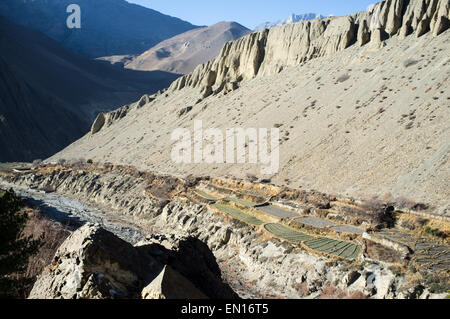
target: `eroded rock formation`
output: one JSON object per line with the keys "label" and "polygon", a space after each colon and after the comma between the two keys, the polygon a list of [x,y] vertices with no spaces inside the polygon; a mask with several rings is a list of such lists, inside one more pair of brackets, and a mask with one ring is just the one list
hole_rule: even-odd
{"label": "eroded rock formation", "polygon": [[254,33],[244,37],[236,41],[227,43],[217,58],[196,68],[194,72],[179,79],[171,85],[170,90],[179,90],[186,86],[198,88],[203,92],[203,97],[222,91],[228,83],[235,83],[261,75],[268,75],[276,73],[287,67],[296,65],[314,58],[331,55],[345,49],[354,44],[364,45],[372,41],[374,46],[382,46],[382,42],[390,37],[398,35],[405,37],[413,33],[418,37],[428,32],[432,32],[436,36],[449,28],[449,2],[445,0],[416,0],[412,1],[396,0],[387,0],[371,6],[368,10],[352,15],[344,17],[334,17],[301,22]]}
{"label": "eroded rock formation", "polygon": [[[329,56],[355,45],[364,46],[369,44],[371,49],[377,50],[385,46],[385,41],[392,37],[397,36],[401,39],[412,34],[419,37],[429,32],[436,36],[447,30],[450,26],[450,9],[448,0],[387,0],[370,6],[366,11],[343,17],[331,17],[300,22],[252,33],[237,40],[226,43],[216,58],[206,63],[200,65],[191,73],[179,78],[165,91],[164,95],[189,87],[198,90],[200,100],[219,93],[226,94],[239,88],[240,82],[260,76],[268,76],[281,72],[284,68],[292,67],[316,58]],[[130,108],[139,108],[152,101],[164,92],[159,92],[151,97],[144,97],[138,102],[105,115],[108,126],[126,115]],[[93,126],[92,134],[96,131]]]}
{"label": "eroded rock formation", "polygon": [[[166,248],[158,242],[158,236],[134,246],[102,228],[97,224],[87,223],[70,235],[57,251],[51,263],[44,271],[36,282],[28,298],[35,299],[100,299],[125,298],[170,299],[234,298],[238,296],[226,285],[222,283],[220,271],[211,252],[206,245],[200,245],[196,239],[180,236],[171,240],[172,250]],[[207,278],[207,281],[201,281],[200,278]]]}

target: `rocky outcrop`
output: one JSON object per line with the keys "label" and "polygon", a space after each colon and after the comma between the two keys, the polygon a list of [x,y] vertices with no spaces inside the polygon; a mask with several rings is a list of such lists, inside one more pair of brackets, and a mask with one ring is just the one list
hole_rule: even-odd
{"label": "rocky outcrop", "polygon": [[[91,128],[91,135],[98,133],[105,125],[109,126],[118,120],[126,116],[130,109],[132,105],[126,105],[116,110],[106,113],[99,113]],[[149,103],[149,97],[145,94],[138,102],[133,104],[134,107],[137,108],[143,107],[145,104]]]}
{"label": "rocky outcrop", "polygon": [[87,223],[69,236],[56,253],[51,263],[37,280],[29,296],[30,299],[108,299],[115,298],[176,299],[234,298],[238,297],[221,279],[221,273],[212,254],[206,246],[197,244],[198,240],[187,237],[171,238],[170,242],[172,250],[166,248],[159,243],[157,237],[153,236],[151,241],[140,243],[135,247],[102,228],[97,224]]}
{"label": "rocky outcrop", "polygon": [[[379,48],[383,46],[386,39],[395,35],[406,36],[414,32],[418,37],[430,31],[436,36],[448,29],[450,14],[448,0],[387,0],[371,6],[368,10],[345,17],[334,17],[301,22],[250,34],[236,41],[227,43],[217,58],[196,68],[192,73],[177,80],[171,85],[170,90],[179,90],[187,86],[199,89],[203,97],[222,92],[226,93],[237,88],[240,81],[253,78],[260,75],[268,75],[280,72],[283,68],[300,64],[314,58],[331,55],[343,50],[356,43],[361,46],[370,43],[373,48]],[[234,84],[229,87],[228,83]]]}
{"label": "rocky outcrop", "polygon": [[[337,261],[306,251],[299,246],[273,238],[269,239],[257,228],[216,213],[203,205],[197,205],[186,201],[181,197],[173,198],[162,205],[156,200],[144,195],[144,185],[148,179],[122,173],[110,172],[98,173],[70,170],[62,172],[39,174],[21,174],[10,180],[17,185],[37,188],[41,185],[54,185],[56,192],[96,205],[109,212],[101,215],[106,225],[108,219],[123,220],[124,225],[143,226],[150,234],[133,246],[126,245],[125,251],[134,249],[137,253],[127,253],[142,267],[132,271],[138,279],[138,288],[131,290],[136,298],[145,297],[169,298],[180,293],[174,282],[186,282],[177,275],[182,276],[208,298],[226,298],[245,297],[254,298],[275,297],[284,298],[317,297],[321,295],[323,288],[331,283],[346,291],[359,291],[373,298],[400,298],[399,292],[407,290],[413,285],[404,274],[393,273],[387,264],[364,254],[361,262]],[[61,285],[63,276],[56,277],[58,271],[53,271],[48,278],[45,272],[39,281],[48,281],[45,287],[53,293],[47,298],[53,298]],[[78,292],[82,296],[105,296],[97,293],[95,275]],[[57,269],[76,269],[78,264],[65,249],[63,254],[56,254],[66,261]],[[163,270],[168,264],[177,274],[171,273]],[[185,283],[187,291],[194,293],[192,286]],[[103,269],[103,264],[86,269]],[[122,265],[119,272],[128,270]],[[70,278],[70,271],[62,272]],[[142,275],[141,269],[146,270],[146,276]],[[399,245],[395,251],[403,251]],[[83,277],[88,279],[92,273]],[[78,256],[83,254],[77,253],[71,255]]]}
{"label": "rocky outcrop", "polygon": [[183,276],[174,270],[169,266],[165,266],[159,275],[147,286],[143,289],[141,295],[142,299],[204,299],[208,298]]}
{"label": "rocky outcrop", "polygon": [[98,114],[93,124],[92,125],[91,130],[91,134],[94,134],[100,131],[104,125],[105,123],[105,114],[103,113],[99,113],[101,114]]}
{"label": "rocky outcrop", "polygon": [[139,101],[135,103],[123,106],[113,111],[106,113],[100,113],[95,120],[91,127],[91,132],[90,130],[91,135],[98,133],[103,127],[107,127],[111,125],[115,122],[123,118],[128,114],[131,109],[139,109],[147,105],[155,100],[155,95],[150,96],[146,94],[141,97]]}
{"label": "rocky outcrop", "polygon": [[140,257],[132,245],[120,239],[111,233],[101,229],[98,225],[87,224],[69,236],[58,250],[51,264],[40,277],[35,284],[30,294],[30,299],[41,298],[48,299],[61,298],[65,299],[84,298],[93,298],[97,299],[122,297],[127,298],[136,296],[139,292],[139,288],[144,278]]}
{"label": "rocky outcrop", "polygon": [[[239,88],[240,82],[260,76],[272,75],[280,72],[285,68],[295,66],[316,58],[333,55],[354,45],[365,46],[372,50],[378,50],[385,46],[385,41],[390,38],[396,36],[403,38],[412,34],[419,37],[430,31],[437,36],[449,28],[450,8],[447,0],[387,0],[371,6],[365,11],[344,17],[331,17],[300,22],[252,33],[235,41],[227,42],[216,58],[198,66],[193,72],[177,79],[164,95],[183,89],[187,87],[198,91],[200,100],[219,93],[226,94]],[[116,111],[105,114],[108,126],[128,113],[130,106],[126,106]],[[157,95],[142,99],[134,107],[139,108],[157,98]]]}

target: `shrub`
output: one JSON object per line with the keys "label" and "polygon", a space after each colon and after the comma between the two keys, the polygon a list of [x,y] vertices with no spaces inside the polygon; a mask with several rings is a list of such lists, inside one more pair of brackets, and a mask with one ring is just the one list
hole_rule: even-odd
{"label": "shrub", "polygon": [[76,159],[69,161],[71,162],[67,163],[75,168],[79,168],[77,169],[83,168],[83,167],[86,162],[87,161],[83,158],[78,158],[80,159]]}
{"label": "shrub", "polygon": [[37,253],[29,258],[26,269],[23,272],[15,274],[15,279],[26,278],[28,279],[20,285],[16,286],[18,294],[17,297],[23,299],[27,298],[37,278],[42,272],[51,262],[57,250],[64,241],[70,234],[70,228],[81,226],[76,222],[73,223],[68,221],[68,225],[65,226],[48,218],[42,213],[32,208],[25,208],[30,211],[29,215],[30,217],[24,230],[24,234],[39,238],[45,231],[45,237],[43,240],[42,245]]}
{"label": "shrub", "polygon": [[428,226],[427,225],[424,229],[424,232],[435,237],[437,237],[445,239],[447,236],[446,234],[438,229],[435,229]]}
{"label": "shrub", "polygon": [[29,218],[27,213],[21,210],[23,203],[22,199],[15,194],[12,189],[3,193],[0,197],[0,298],[14,298],[18,297],[18,287],[22,286],[31,280],[28,278],[16,278],[14,274],[25,272],[29,257],[37,253],[41,245],[43,235],[38,239],[33,239],[33,236],[24,236],[24,229]]}
{"label": "shrub", "polygon": [[395,200],[395,205],[400,209],[406,209],[420,211],[425,211],[431,208],[427,205],[428,204],[414,202],[413,200],[408,199],[404,197],[400,197]]}

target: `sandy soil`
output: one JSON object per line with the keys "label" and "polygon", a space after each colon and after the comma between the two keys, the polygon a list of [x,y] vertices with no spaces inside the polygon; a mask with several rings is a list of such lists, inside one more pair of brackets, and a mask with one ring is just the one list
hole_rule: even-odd
{"label": "sandy soil", "polygon": [[[270,178],[273,183],[297,188],[312,189],[360,198],[374,196],[401,196],[433,205],[439,213],[449,214],[449,153],[450,147],[449,112],[450,103],[449,86],[450,62],[448,55],[450,44],[450,30],[437,37],[427,34],[419,38],[412,35],[401,41],[395,37],[388,40],[383,48],[375,50],[369,46],[360,47],[354,46],[332,56],[315,59],[295,67],[287,68],[275,75],[260,77],[242,83],[239,89],[225,95],[211,96],[196,104],[200,92],[189,88],[161,95],[154,101],[141,108],[130,111],[126,116],[92,136],[87,135],[49,160],[80,158],[132,165],[144,169],[184,176],[188,174],[246,178],[249,173],[262,178]],[[259,166],[248,164],[177,164],[171,161],[171,151],[176,141],[170,140],[173,130],[180,127],[193,130],[194,120],[203,120],[203,128],[269,128],[280,125],[280,171],[272,176],[261,176]],[[178,111],[192,105],[192,110],[180,116]]]}

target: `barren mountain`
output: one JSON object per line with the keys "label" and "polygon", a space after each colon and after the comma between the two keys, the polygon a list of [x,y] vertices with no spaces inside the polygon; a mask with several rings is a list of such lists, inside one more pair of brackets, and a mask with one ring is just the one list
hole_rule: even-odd
{"label": "barren mountain", "polygon": [[155,92],[170,85],[177,75],[161,72],[139,72],[113,67],[103,62],[95,62],[69,51],[56,42],[38,32],[14,24],[0,17],[0,161],[29,161],[39,158],[44,158],[61,149],[83,135],[98,112],[107,111],[134,100],[144,93]]}
{"label": "barren mountain", "polygon": [[[225,45],[216,59],[198,67],[191,73],[179,79],[164,93],[147,98],[126,108],[126,116],[116,119],[122,111],[101,115],[95,123],[93,131],[50,159],[87,157],[99,161],[133,165],[143,169],[183,176],[188,174],[246,178],[248,174],[271,180],[274,184],[359,197],[392,195],[405,197],[431,204],[442,214],[449,214],[449,161],[450,141],[448,121],[449,116],[450,34],[448,30],[450,13],[448,0],[389,0],[377,4],[366,11],[345,17],[335,17],[296,23],[251,34]],[[176,164],[171,159],[172,147],[179,141],[171,140],[171,134],[177,128],[193,129],[195,120],[203,120],[203,128],[280,128],[280,171],[270,176],[261,176],[258,165],[244,164]]]}
{"label": "barren mountain", "polygon": [[316,19],[320,19],[326,17],[319,14],[311,13],[297,15],[293,13],[290,16],[284,19],[274,22],[266,22],[261,24],[256,27],[255,26],[255,31],[262,31],[262,30],[284,25],[298,22]]}
{"label": "barren mountain", "polygon": [[130,61],[125,62],[125,67],[130,69],[141,70],[160,70],[172,72],[180,74],[186,74],[192,72],[197,66],[210,60],[216,57],[226,42],[236,40],[250,33],[250,30],[235,22],[221,22],[211,26],[191,30],[164,41]]}
{"label": "barren mountain", "polygon": [[[0,14],[16,23],[41,32],[73,51],[92,57],[108,56],[126,54],[139,54],[158,43],[179,34],[195,28],[195,26],[183,20],[165,15],[157,11],[127,2],[123,0],[79,0],[75,2],[71,0],[35,0],[31,1],[1,0],[0,5]],[[66,20],[69,15],[66,11],[67,7],[72,3],[79,4],[81,11],[81,29],[69,29],[66,25]]]}

